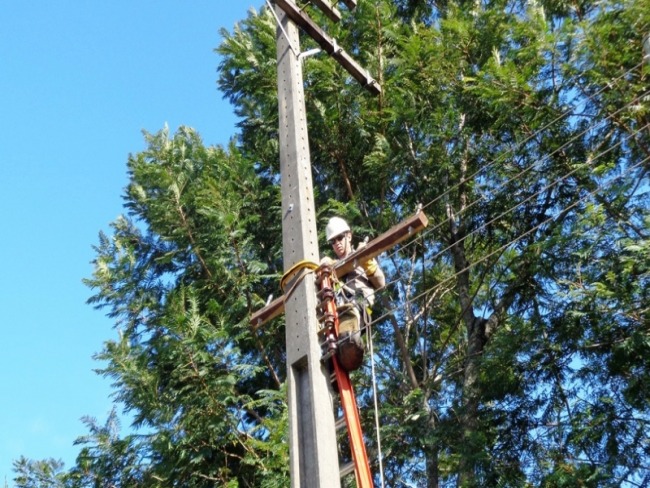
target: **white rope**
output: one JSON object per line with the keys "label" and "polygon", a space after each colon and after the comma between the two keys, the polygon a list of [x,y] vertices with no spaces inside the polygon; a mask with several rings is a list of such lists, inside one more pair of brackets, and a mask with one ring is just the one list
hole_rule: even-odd
{"label": "white rope", "polygon": [[374,351],[372,337],[372,330],[369,324],[367,332],[370,352],[371,371],[374,403],[375,415],[375,427],[377,439],[378,458],[381,487],[384,488],[383,456],[381,446],[379,417],[376,380],[374,354]]}

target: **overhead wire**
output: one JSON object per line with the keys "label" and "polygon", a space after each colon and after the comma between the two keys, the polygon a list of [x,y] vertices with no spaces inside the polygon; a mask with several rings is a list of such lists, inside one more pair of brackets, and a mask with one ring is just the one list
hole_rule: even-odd
{"label": "overhead wire", "polygon": [[[514,154],[518,148],[522,147],[540,134],[545,130],[551,127],[566,117],[573,116],[573,106],[565,111],[553,120],[548,123],[520,142],[516,144],[514,149],[506,152],[498,158],[479,169],[471,175],[463,179],[432,200],[423,207],[423,210],[437,201],[446,196],[461,185],[470,181],[480,173],[494,165],[503,161],[508,154]],[[623,79],[631,73],[644,65],[643,61],[621,74],[618,78],[613,79],[612,83]],[[608,84],[595,93],[593,96],[597,96],[607,90],[611,86]],[[578,107],[587,100],[581,100]]]}
{"label": "overhead wire", "polygon": [[[504,153],[486,165],[482,167],[469,176],[465,177],[441,194],[422,206],[422,210],[426,209],[436,202],[464,184],[470,181],[479,174],[483,172],[496,164],[504,161],[508,155],[512,155],[517,154],[518,150],[537,137],[544,131],[566,117],[577,117],[575,114],[575,106],[565,111],[553,120],[545,125]],[[650,91],[646,91],[604,118],[589,126],[574,136],[562,145],[544,157],[543,161],[565,149],[571,144],[586,134],[607,121],[613,118],[624,110],[629,108],[634,104],[647,97]],[[536,163],[522,170],[518,173],[491,190],[497,191],[507,185],[520,178],[525,174],[535,168],[538,164]],[[614,82],[621,80],[642,66],[643,61],[620,75],[619,77],[612,80]],[[458,215],[458,216],[484,199],[482,196],[466,206]],[[431,233],[448,221],[444,220],[438,224],[426,230],[426,234]],[[604,87],[591,96],[593,97],[597,96],[604,92],[609,87]],[[576,107],[581,105],[587,101],[582,100]]]}
{"label": "overhead wire", "polygon": [[[518,208],[527,202],[540,195],[550,189],[558,185],[564,181],[577,171],[584,169],[584,166],[577,166],[562,176],[553,181],[510,208],[504,211],[497,216],[477,227],[457,241],[438,251],[426,260],[432,261],[441,256],[455,246],[468,239],[481,230],[498,221]],[[593,165],[602,157],[622,144],[626,140],[622,139],[612,146],[609,147],[591,159],[585,166]],[[636,131],[635,133],[628,135],[627,140],[650,126],[648,123]],[[392,281],[386,284],[385,289],[403,279],[399,276]],[[399,251],[395,251],[390,254],[394,254]],[[425,232],[425,235],[429,232]]]}
{"label": "overhead wire", "polygon": [[[463,184],[471,180],[480,173],[500,162],[504,161],[507,156],[516,154],[519,148],[523,147],[530,141],[542,134],[542,132],[566,117],[575,116],[575,108],[580,106],[587,101],[582,99],[577,105],[566,110],[556,118],[539,129],[519,143],[514,148],[507,151],[491,162],[479,169],[470,176],[464,178],[421,207],[422,211]],[[537,162],[523,169],[515,175],[490,190],[494,192],[519,179],[552,156],[565,149],[584,135],[598,127],[650,94],[650,89],[597,122],[589,126],[577,134],[573,135],[569,140]],[[513,211],[534,197],[540,195],[542,191],[546,191],[551,185],[547,185],[545,188],[530,196],[505,212],[478,227],[462,239],[466,239],[478,231],[496,222],[502,217]],[[425,237],[449,222],[449,218],[440,220],[436,225],[424,230],[420,237]],[[457,213],[455,217],[459,217],[479,202],[486,199],[481,195]],[[611,81],[614,83],[624,78],[644,64],[641,62]],[[390,258],[410,246],[415,245],[416,239],[404,246],[390,252],[387,257]],[[580,169],[580,167],[576,167],[563,177],[553,183],[558,184]],[[385,285],[384,290],[402,279],[398,272],[396,278]],[[597,91],[592,97],[598,96],[608,89],[609,85]],[[434,258],[441,255],[452,247],[451,245],[435,254]],[[591,164],[614,147],[611,148],[590,160]],[[620,141],[615,146],[620,145]]]}
{"label": "overhead wire", "polygon": [[[601,157],[622,144],[625,140],[621,139],[615,145],[610,147],[581,165],[575,167],[567,173],[546,186],[540,190],[496,217],[478,227],[471,232],[464,236],[461,240],[467,239],[482,229],[502,218],[528,201],[546,191],[550,188],[560,183],[565,180],[574,173],[586,166],[591,165],[598,161]],[[595,127],[599,125],[599,122],[589,127],[574,137],[555,151],[558,151],[566,147],[571,142],[575,141],[579,137]],[[649,93],[650,91],[637,97],[627,104],[609,116],[609,118],[628,107]],[[432,261],[450,249],[453,245],[449,245],[429,258],[427,260]],[[626,141],[630,139],[646,129],[649,125],[646,125],[636,130],[634,133],[628,135]],[[436,228],[447,223],[444,220],[433,229],[426,230],[424,235],[431,233]],[[385,288],[400,281],[403,277],[399,276],[388,284]],[[518,239],[516,239],[502,247],[505,249]],[[403,247],[402,249],[393,251],[390,255],[394,255],[404,249]],[[466,270],[461,270],[461,271],[452,276],[454,277]],[[416,241],[414,240],[406,246],[413,245]],[[543,222],[544,224],[553,219],[551,218]],[[530,230],[521,235],[527,235],[530,231]],[[419,295],[422,296],[429,292],[425,292]],[[589,194],[592,195],[597,191],[594,191]],[[489,257],[495,253],[492,253],[486,257]],[[486,259],[483,259],[478,262],[484,261]],[[634,167],[638,167],[637,163]],[[473,205],[476,201],[470,204]],[[443,282],[449,281],[448,279]]]}
{"label": "overhead wire", "polygon": [[[627,104],[611,114],[606,118],[587,128],[575,135],[568,141],[544,157],[542,161],[558,153],[566,148],[588,132],[632,105],[650,94],[650,89],[644,93],[640,95]],[[536,163],[526,168],[525,168],[515,175],[494,188],[492,191],[496,191],[515,181],[536,167],[540,163]],[[481,195],[458,212],[455,216],[459,217],[465,212],[481,201],[486,199]],[[427,235],[432,233],[443,225],[448,224],[448,218],[433,226],[426,229],[423,235]],[[440,199],[441,195],[435,198],[423,207],[423,209],[428,207],[434,202]],[[452,187],[452,189],[459,186],[461,183],[469,181],[470,176]],[[594,161],[599,157],[606,154],[607,150],[591,160]],[[581,168],[578,167],[569,173],[573,174]],[[399,250],[394,250],[391,254],[399,253]],[[644,126],[641,130],[637,130],[636,134],[648,126]],[[449,190],[442,195],[448,194]],[[480,172],[476,171],[474,176]],[[494,219],[488,223],[493,223]],[[494,162],[487,165],[491,166]]]}
{"label": "overhead wire", "polygon": [[[544,160],[567,148],[581,137],[639,101],[650,94],[650,89],[635,98],[614,112],[583,130],[552,152],[545,156]],[[572,174],[582,169],[578,166],[557,180],[513,207],[487,222],[484,223],[465,237],[469,237],[476,231],[483,229],[499,220],[503,216],[513,211],[534,197],[539,195],[555,184],[562,182]],[[526,168],[525,168],[511,178],[494,188],[493,192],[520,178],[527,172],[535,168],[540,163],[536,163]],[[432,233],[443,225],[447,224],[450,220],[444,219],[432,227],[430,227],[423,232],[422,237]],[[459,217],[476,204],[485,199],[482,195],[476,199],[458,212],[455,216]],[[456,187],[472,178],[472,176],[464,179],[451,188],[422,207],[426,208]],[[608,152],[621,144],[621,140],[613,146],[592,158],[588,164],[592,164]],[[413,240],[409,244],[393,251],[386,257],[390,257],[402,251],[407,247],[414,244],[417,240]],[[528,141],[550,125],[547,125],[525,140]],[[435,257],[439,256],[452,247],[449,246],[443,250],[437,253]],[[648,126],[644,126],[636,131],[633,135],[637,134]],[[387,284],[387,286],[399,281],[399,277]],[[476,175],[486,167],[484,167],[473,174]],[[486,166],[487,167],[495,164],[496,160]],[[554,120],[560,120],[561,116]],[[628,139],[633,136],[631,134]],[[632,71],[631,69],[626,74]]]}
{"label": "overhead wire", "polygon": [[[452,280],[461,274],[471,269],[494,255],[503,251],[526,236],[537,230],[555,219],[559,215],[553,215],[543,221],[517,236],[508,242],[460,270],[454,273],[447,278],[409,300],[409,302],[413,302],[424,296],[440,286],[442,284]],[[557,214],[561,214],[577,206],[604,188],[599,186],[582,197],[561,209]],[[630,167],[623,173],[611,179],[611,181],[618,180],[627,175],[650,160],[650,155]],[[373,318],[372,324],[392,314],[402,306],[391,309],[377,318]]]}

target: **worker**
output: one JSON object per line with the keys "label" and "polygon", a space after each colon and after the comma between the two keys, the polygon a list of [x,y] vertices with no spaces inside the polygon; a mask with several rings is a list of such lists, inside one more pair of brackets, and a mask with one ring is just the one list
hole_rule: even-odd
{"label": "worker", "polygon": [[[344,276],[338,277],[338,282],[335,287],[335,292],[339,324],[339,331],[337,349],[337,355],[340,363],[348,372],[359,368],[362,362],[364,353],[364,344],[361,336],[363,323],[364,332],[370,321],[370,311],[375,299],[375,291],[385,286],[385,277],[376,259],[372,258],[364,262]],[[353,251],[352,242],[352,232],[347,222],[339,217],[332,217],[326,227],[326,238],[339,260],[346,258]],[[323,257],[320,264],[334,265],[334,260],[328,257]],[[357,250],[365,246],[365,242],[358,245]]]}

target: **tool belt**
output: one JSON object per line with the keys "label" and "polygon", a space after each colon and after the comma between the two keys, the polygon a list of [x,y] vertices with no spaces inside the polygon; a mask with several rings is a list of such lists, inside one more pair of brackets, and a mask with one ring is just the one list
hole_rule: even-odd
{"label": "tool belt", "polygon": [[336,280],[334,284],[335,302],[339,316],[349,312],[351,307],[355,307],[358,311],[358,315],[359,321],[362,321],[361,328],[364,334],[365,330],[370,323],[372,301],[365,295],[372,290],[372,286],[363,271],[355,269],[338,280]]}
{"label": "tool belt", "polygon": [[346,316],[350,315],[354,315],[359,323],[359,326],[363,333],[365,333],[365,329],[370,323],[371,310],[366,300],[360,292],[351,297],[347,297],[343,294],[340,296],[337,295],[336,300],[337,311],[339,318],[339,322],[343,321]]}

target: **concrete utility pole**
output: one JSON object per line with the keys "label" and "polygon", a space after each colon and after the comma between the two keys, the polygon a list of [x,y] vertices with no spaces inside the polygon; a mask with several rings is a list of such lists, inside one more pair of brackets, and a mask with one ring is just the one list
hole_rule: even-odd
{"label": "concrete utility pole", "polygon": [[[322,352],[318,334],[320,326],[316,313],[317,303],[316,285],[312,275],[304,272],[305,267],[316,267],[320,261],[314,202],[298,26],[309,35],[373,96],[381,93],[381,86],[302,10],[297,7],[294,0],[275,0],[274,14],[278,22],[277,45],[280,161],[281,165],[282,218],[284,275],[281,283],[284,295],[255,314],[250,321],[255,328],[284,311],[286,325],[287,369],[291,487],[296,488],[340,488],[341,484],[333,406],[329,382],[329,372],[321,363]],[[335,270],[350,270],[360,262],[371,258],[427,225],[426,216],[419,214],[376,239],[363,250],[353,253],[351,259],[336,263]],[[351,447],[363,446],[363,463],[355,458],[355,475],[359,486],[371,487],[372,481],[356,407],[352,389],[340,388],[342,392],[341,406],[346,410],[346,404],[353,404],[353,414],[344,416],[350,432],[351,417],[356,420],[356,435],[350,434]],[[334,22],[342,17],[328,0],[311,0]],[[357,0],[342,0],[350,10],[355,7]],[[360,464],[364,464],[365,470],[361,471]],[[349,377],[344,373],[349,387]],[[338,378],[339,370],[335,363]]]}
{"label": "concrete utility pole", "polygon": [[[321,352],[317,333],[319,324],[316,313],[317,301],[314,279],[303,279],[291,286],[291,295],[285,299],[290,450],[291,487],[296,488],[339,488],[340,484],[335,425],[328,383],[320,362]],[[275,11],[280,23],[277,32],[277,46],[280,156],[281,168],[283,256],[285,272],[303,261],[319,262],[319,255],[305,105],[301,62],[298,58],[299,50],[298,28],[277,5]]]}
{"label": "concrete utility pole", "polygon": [[[285,310],[291,487],[296,488],[341,488],[341,479],[347,468],[339,470],[338,450],[329,372],[321,363],[322,352],[318,333],[320,326],[316,313],[317,303],[316,285],[312,275],[304,272],[306,267],[316,268],[320,262],[314,202],[298,26],[308,34],[373,96],[381,93],[381,86],[303,11],[296,6],[294,0],[275,0],[274,14],[278,22],[277,45],[280,161],[281,165],[282,219],[284,275],[281,283],[284,295],[251,317],[254,328]],[[357,486],[372,487],[372,478],[363,440],[356,402],[347,372],[342,372],[335,360],[334,365],[339,386],[340,400],[348,430]],[[336,272],[347,272],[391,246],[407,238],[427,225],[427,218],[420,212],[373,241],[367,247],[335,265]],[[341,16],[328,0],[312,0],[331,20],[338,21]],[[356,8],[356,0],[343,0],[348,8]]]}

